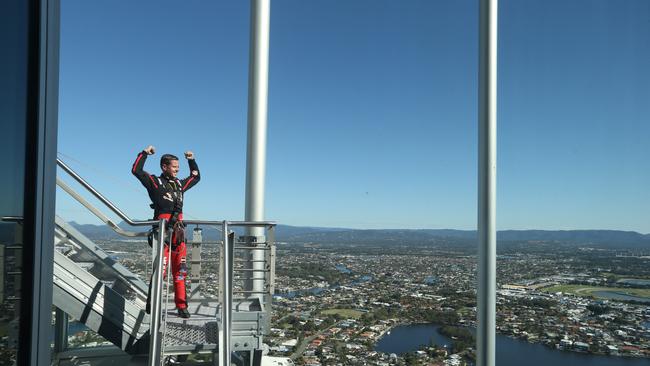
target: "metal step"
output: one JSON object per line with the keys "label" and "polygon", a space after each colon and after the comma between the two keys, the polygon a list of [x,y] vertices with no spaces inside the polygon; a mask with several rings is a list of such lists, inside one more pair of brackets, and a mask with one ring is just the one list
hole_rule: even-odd
{"label": "metal step", "polygon": [[95,277],[103,281],[120,294],[131,301],[142,307],[145,307],[148,286],[141,278],[113,259],[108,253],[61,218],[57,216],[55,220],[56,225],[55,230],[55,245],[56,251],[63,254],[74,262],[83,267]]}
{"label": "metal step", "polygon": [[141,353],[139,342],[148,331],[149,327],[149,317],[142,308],[127,300],[67,257],[55,251],[53,278],[53,304],[65,312],[128,353]]}

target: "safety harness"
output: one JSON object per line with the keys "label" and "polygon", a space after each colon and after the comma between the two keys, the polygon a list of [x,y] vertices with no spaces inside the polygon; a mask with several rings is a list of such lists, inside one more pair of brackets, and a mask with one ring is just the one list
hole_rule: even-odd
{"label": "safety harness", "polygon": [[[176,238],[172,244],[172,251],[175,245],[185,241],[185,225],[182,220],[183,195],[180,181],[176,178],[166,180],[165,184],[159,176],[155,178],[159,182],[160,186],[168,188],[163,197],[165,199],[172,201],[174,203],[172,212],[168,214],[163,214],[158,212],[154,203],[149,204],[151,208],[154,209],[156,218],[163,218],[167,219],[165,240],[165,244],[169,245],[172,237]],[[149,233],[148,238],[149,245],[153,246],[153,238],[158,236],[158,225],[154,225]]]}

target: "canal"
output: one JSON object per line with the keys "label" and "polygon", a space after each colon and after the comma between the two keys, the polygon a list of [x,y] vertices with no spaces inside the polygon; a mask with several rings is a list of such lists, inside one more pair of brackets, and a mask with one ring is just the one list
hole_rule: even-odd
{"label": "canal", "polygon": [[[525,341],[511,338],[501,335],[497,335],[496,344],[496,364],[500,366],[519,366],[523,364],[527,366],[545,366],[549,365],[558,366],[650,366],[650,360],[646,359],[585,354],[558,350],[549,348],[541,344],[532,344]],[[381,352],[398,354],[417,350],[421,345],[428,345],[433,343],[439,346],[451,346],[452,340],[438,333],[439,326],[434,324],[416,324],[399,326],[392,329],[390,334],[383,335],[374,348]]]}

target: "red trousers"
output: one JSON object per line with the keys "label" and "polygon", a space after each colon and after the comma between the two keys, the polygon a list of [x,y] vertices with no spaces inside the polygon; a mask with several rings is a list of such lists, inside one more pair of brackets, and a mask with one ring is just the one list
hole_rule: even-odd
{"label": "red trousers", "polygon": [[[186,286],[185,282],[188,272],[186,260],[187,251],[184,239],[184,235],[182,227],[178,238],[174,229],[170,242],[171,244],[171,258],[170,257],[169,245],[164,245],[163,256],[163,278],[166,282],[168,259],[171,259],[171,273],[172,279],[174,286],[174,298],[177,309],[187,309]],[[171,214],[159,214],[158,219],[164,218],[168,220],[171,218]],[[178,220],[182,220],[182,213],[178,215]]]}
{"label": "red trousers", "polygon": [[[184,241],[176,245],[172,245],[171,256],[171,274],[174,286],[174,298],[176,306],[179,309],[187,308],[186,289],[185,281],[187,276],[188,270],[186,262],[186,255],[187,251],[185,242]],[[164,254],[163,263],[163,277],[165,281],[167,278],[167,263],[169,256],[169,245],[165,245],[163,253]],[[172,237],[172,244],[174,241]]]}

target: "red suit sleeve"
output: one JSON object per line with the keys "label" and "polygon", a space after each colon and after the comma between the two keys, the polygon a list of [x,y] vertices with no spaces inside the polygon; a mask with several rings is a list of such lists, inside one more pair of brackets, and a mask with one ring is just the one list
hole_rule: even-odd
{"label": "red suit sleeve", "polygon": [[188,162],[190,170],[190,175],[186,178],[181,180],[181,185],[183,193],[184,192],[190,189],[200,181],[200,172],[197,164],[195,159],[188,159]]}
{"label": "red suit sleeve", "polygon": [[142,151],[138,155],[132,167],[132,173],[147,189],[154,188],[158,188],[154,178],[148,173],[143,169],[148,155],[146,152]]}

